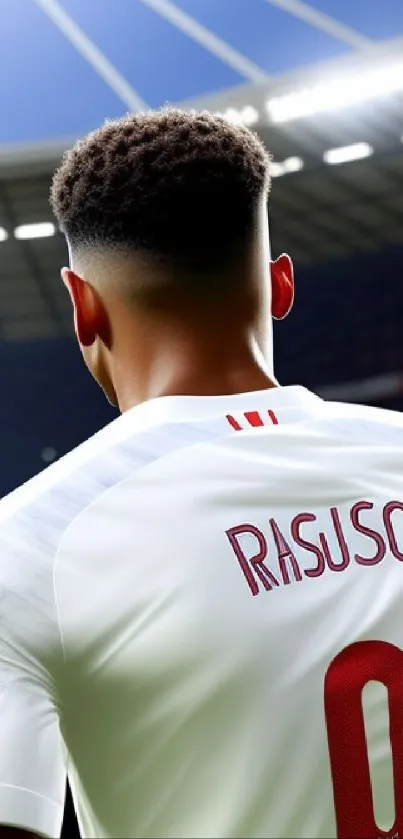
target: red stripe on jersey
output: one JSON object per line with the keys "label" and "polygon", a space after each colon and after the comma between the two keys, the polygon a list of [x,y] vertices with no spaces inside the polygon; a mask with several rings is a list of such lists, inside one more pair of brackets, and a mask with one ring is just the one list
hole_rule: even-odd
{"label": "red stripe on jersey", "polygon": [[245,418],[252,427],[260,427],[264,425],[264,422],[260,415],[257,411],[252,411],[250,412],[245,412],[244,417],[245,415]]}
{"label": "red stripe on jersey", "polygon": [[[269,424],[262,417],[258,411],[251,411],[243,413],[243,416],[250,426],[257,428]],[[244,430],[238,421],[231,415],[227,415],[226,418],[233,429],[237,431]],[[278,418],[272,410],[268,410],[267,413],[271,424],[275,425],[279,424]]]}
{"label": "red stripe on jersey", "polygon": [[234,430],[238,431],[243,430],[241,426],[232,415],[227,415],[226,418],[227,420]]}

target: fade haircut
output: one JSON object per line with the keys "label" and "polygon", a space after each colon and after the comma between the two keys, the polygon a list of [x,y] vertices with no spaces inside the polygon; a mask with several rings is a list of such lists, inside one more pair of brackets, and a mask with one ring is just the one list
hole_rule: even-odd
{"label": "fade haircut", "polygon": [[270,158],[257,136],[246,128],[232,124],[219,115],[164,109],[160,111],[128,116],[109,122],[80,141],[65,156],[54,176],[51,191],[51,207],[73,250],[87,248],[120,250],[125,253],[136,251],[176,270],[202,274],[227,268],[234,263],[243,245],[252,236],[260,200],[269,190]]}

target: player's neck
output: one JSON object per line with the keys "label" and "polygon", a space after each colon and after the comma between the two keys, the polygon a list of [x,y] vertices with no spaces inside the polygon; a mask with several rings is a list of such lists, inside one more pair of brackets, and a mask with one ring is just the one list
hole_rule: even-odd
{"label": "player's neck", "polygon": [[195,344],[175,344],[162,348],[146,361],[143,355],[141,372],[129,357],[118,365],[118,374],[114,376],[114,384],[121,412],[124,412],[141,403],[152,399],[174,395],[203,396],[227,395],[262,390],[278,386],[276,380],[270,375],[258,353],[253,342],[240,342],[237,347],[230,343],[216,342],[212,336],[210,342],[202,346]]}

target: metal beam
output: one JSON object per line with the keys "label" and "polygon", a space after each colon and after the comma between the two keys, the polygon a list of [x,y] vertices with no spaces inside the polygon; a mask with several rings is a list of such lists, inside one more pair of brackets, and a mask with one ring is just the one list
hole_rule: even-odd
{"label": "metal beam", "polygon": [[330,36],[360,51],[368,49],[374,45],[373,41],[350,27],[341,23],[332,17],[314,8],[302,0],[265,0],[270,5],[275,6]]}
{"label": "metal beam", "polygon": [[125,78],[105,55],[87,35],[64,9],[57,0],[33,0],[37,5],[60,31],[70,43],[80,54],[104,82],[132,113],[147,110],[148,106]]}
{"label": "metal beam", "polygon": [[267,82],[271,78],[261,68],[191,16],[180,9],[170,0],[139,0],[146,6],[154,11],[210,53],[247,80],[260,84]]}

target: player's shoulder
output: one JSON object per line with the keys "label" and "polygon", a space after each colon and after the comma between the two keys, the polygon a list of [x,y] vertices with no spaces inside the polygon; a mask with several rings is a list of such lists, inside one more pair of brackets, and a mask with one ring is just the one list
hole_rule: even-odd
{"label": "player's shoulder", "polygon": [[[41,626],[41,638],[46,625],[46,637],[50,639],[56,622],[53,588],[54,564],[61,541],[66,531],[75,518],[104,491],[119,481],[127,468],[127,459],[123,443],[128,434],[126,417],[119,417],[99,432],[0,501],[0,616],[4,625],[14,627],[14,632],[25,626],[29,616],[33,631],[38,639]],[[133,417],[134,436],[137,422]]]}
{"label": "player's shoulder", "polygon": [[92,437],[7,495],[0,502],[0,533],[11,519],[17,518],[38,505],[46,506],[46,513],[42,519],[42,524],[58,513],[60,506],[64,506],[67,515],[66,505],[67,499],[64,492],[63,505],[60,493],[68,487],[80,488],[85,491],[85,484],[91,480],[91,466],[104,449],[110,445],[113,434],[114,421]]}
{"label": "player's shoulder", "polygon": [[35,625],[45,612],[49,617],[52,611],[52,583],[53,563],[60,539],[74,516],[86,502],[92,471],[90,465],[96,451],[106,444],[111,432],[106,429],[25,483],[0,501],[0,613],[4,624],[15,624],[16,620],[24,622],[24,613],[28,614]]}
{"label": "player's shoulder", "polygon": [[98,494],[119,479],[121,463],[127,451],[125,441],[131,437],[141,437],[142,427],[139,428],[134,415],[131,428],[129,415],[124,415],[117,418],[57,461],[16,489],[0,501],[0,538],[9,524],[18,522],[20,528],[39,522],[42,532],[60,530],[88,503]]}
{"label": "player's shoulder", "polygon": [[[29,621],[38,647],[45,648],[40,639],[53,639],[57,623],[54,600],[53,583],[54,563],[63,537],[72,522],[103,493],[123,480],[132,472],[163,454],[173,442],[164,433],[164,428],[150,417],[150,410],[135,410],[119,417],[99,432],[0,501],[0,617],[2,625],[29,636]],[[0,631],[0,646],[4,638]]]}
{"label": "player's shoulder", "polygon": [[9,530],[19,534],[19,540],[26,540],[32,545],[40,541],[42,551],[53,552],[57,541],[72,521],[77,516],[100,495],[133,473],[181,447],[193,444],[203,438],[203,430],[187,423],[167,421],[150,401],[139,406],[118,417],[103,429],[0,501],[0,544]]}
{"label": "player's shoulder", "polygon": [[348,434],[356,434],[361,437],[364,435],[380,442],[403,441],[403,414],[393,410],[351,403],[325,401],[323,404],[327,418],[336,424],[340,423]]}

